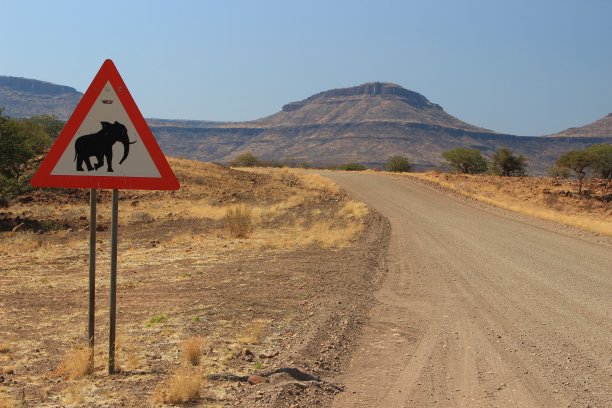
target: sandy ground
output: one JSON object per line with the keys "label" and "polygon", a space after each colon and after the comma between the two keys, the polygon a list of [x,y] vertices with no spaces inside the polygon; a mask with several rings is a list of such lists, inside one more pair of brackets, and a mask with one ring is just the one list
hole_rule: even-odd
{"label": "sandy ground", "polygon": [[603,179],[584,179],[583,194],[578,194],[578,181],[573,179],[565,179],[546,177],[504,177],[489,175],[450,174],[434,172],[424,173],[404,173],[405,176],[433,183],[441,187],[474,199],[526,215],[557,222],[612,237],[612,181]]}
{"label": "sandy ground", "polygon": [[[179,374],[196,382],[197,395],[187,406],[235,406],[250,407],[325,406],[343,388],[334,379],[348,361],[354,341],[373,299],[372,294],[382,276],[389,231],[387,220],[349,197],[330,181],[315,175],[298,175],[286,170],[252,173],[175,159],[171,163],[183,186],[178,192],[122,192],[120,196],[117,356],[120,373],[111,377],[106,373],[108,318],[109,222],[109,192],[99,193],[96,359],[95,373],[80,379],[66,371],[67,363],[78,362],[78,349],[86,345],[87,328],[88,208],[86,190],[48,190],[26,195],[0,213],[0,406],[56,407],[61,406],[131,407],[156,406],[169,399],[172,378]],[[247,238],[234,238],[225,227],[224,215],[229,207],[242,202],[251,209],[253,227]],[[194,366],[185,361],[184,342],[194,336],[203,342],[200,365]],[[246,380],[251,375],[260,374],[261,385],[249,385]]]}
{"label": "sandy ground", "polygon": [[612,296],[612,240],[598,236],[588,237],[571,233],[566,228],[491,209],[460,197],[453,197],[406,177],[370,174],[330,173],[331,177],[353,194],[389,218],[392,230],[388,262],[389,271],[376,297],[377,303],[372,310],[346,374],[338,378],[347,388],[334,399],[335,407],[612,407],[612,339]]}

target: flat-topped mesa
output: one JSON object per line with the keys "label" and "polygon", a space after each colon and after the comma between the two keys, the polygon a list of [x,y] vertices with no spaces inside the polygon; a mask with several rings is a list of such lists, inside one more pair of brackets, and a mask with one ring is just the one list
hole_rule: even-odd
{"label": "flat-topped mesa", "polygon": [[477,127],[461,121],[445,112],[441,106],[431,102],[421,94],[404,88],[396,84],[385,82],[372,82],[352,87],[333,89],[315,94],[301,101],[289,103],[283,106],[282,110],[272,115],[249,123],[259,127],[276,127],[321,125],[328,125],[335,126],[339,124],[378,123],[382,127],[390,123],[410,125],[419,124],[429,126],[436,126],[480,132],[492,133],[491,131]]}
{"label": "flat-topped mesa", "polygon": [[416,92],[406,89],[399,85],[385,82],[372,82],[352,87],[334,89],[318,93],[304,100],[289,103],[283,106],[282,111],[287,112],[293,111],[299,109],[307,104],[317,102],[329,103],[350,101],[368,97],[379,96],[402,100],[415,108],[419,109],[430,108],[443,110],[441,106],[431,102],[424,96]]}

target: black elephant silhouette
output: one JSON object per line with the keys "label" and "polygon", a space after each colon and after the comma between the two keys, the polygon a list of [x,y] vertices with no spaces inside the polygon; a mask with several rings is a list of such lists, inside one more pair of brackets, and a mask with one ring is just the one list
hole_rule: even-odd
{"label": "black elephant silhouette", "polygon": [[[125,125],[115,121],[114,124],[107,122],[101,122],[102,129],[95,133],[81,136],[74,142],[75,151],[76,171],[84,171],[83,166],[84,161],[88,171],[97,170],[104,165],[104,158],[106,158],[108,172],[113,172],[112,165],[113,153],[112,148],[115,142],[122,142],[124,146],[124,153],[122,158],[118,164],[122,164],[129,155],[130,145],[136,143],[129,141],[128,133]],[[97,159],[97,163],[93,167],[89,159],[94,155]]]}

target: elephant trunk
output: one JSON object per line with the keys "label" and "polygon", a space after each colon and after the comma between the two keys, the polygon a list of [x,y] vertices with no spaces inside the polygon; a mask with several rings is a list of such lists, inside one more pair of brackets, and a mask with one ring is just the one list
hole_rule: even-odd
{"label": "elephant trunk", "polygon": [[122,158],[119,163],[120,164],[122,164],[127,157],[128,157],[130,148],[130,145],[136,143],[136,141],[132,142],[129,142],[129,140],[125,140],[127,141],[122,141],[124,148],[124,153]]}

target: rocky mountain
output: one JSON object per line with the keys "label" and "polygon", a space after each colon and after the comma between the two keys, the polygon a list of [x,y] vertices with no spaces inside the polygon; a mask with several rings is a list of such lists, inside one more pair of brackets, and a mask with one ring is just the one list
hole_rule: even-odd
{"label": "rocky mountain", "polygon": [[375,82],[349,88],[336,89],[319,93],[301,101],[286,104],[279,113],[250,122],[203,125],[197,127],[177,126],[154,126],[153,130],[163,149],[170,154],[203,160],[225,162],[243,152],[250,151],[261,158],[271,160],[289,160],[323,166],[351,162],[358,162],[373,167],[383,167],[389,156],[397,154],[406,155],[421,169],[440,167],[442,152],[455,147],[477,148],[488,156],[501,147],[507,147],[527,157],[530,165],[529,170],[532,174],[544,174],[562,152],[601,142],[602,138],[524,137],[501,134],[466,123],[446,113],[440,105],[430,102],[424,96],[395,84]]}
{"label": "rocky mountain", "polygon": [[549,136],[554,137],[603,137],[612,138],[612,112],[604,117],[590,124],[579,127],[573,127]]}
{"label": "rocky mountain", "polygon": [[[490,157],[499,147],[507,147],[527,157],[531,174],[544,174],[560,154],[568,150],[583,148],[591,144],[610,142],[610,133],[600,129],[612,129],[612,115],[593,124],[547,137],[523,137],[501,134],[466,123],[445,112],[443,108],[420,94],[391,83],[375,82],[348,88],[334,89],[316,94],[301,101],[288,103],[277,113],[254,121],[244,122],[224,122],[160,119],[147,119],[165,154],[207,161],[227,162],[240,153],[250,151],[265,160],[290,160],[320,166],[335,165],[348,162],[357,162],[373,167],[383,167],[389,156],[398,154],[407,156],[420,169],[440,167],[442,152],[455,147],[477,148]],[[0,77],[0,105],[6,108],[5,115],[22,117],[46,113],[51,113],[66,120],[82,95],[72,88],[23,78]]]}
{"label": "rocky mountain", "polygon": [[70,87],[58,85],[47,82],[37,80],[7,76],[0,76],[0,108],[4,108],[4,114],[13,117],[28,117],[45,114],[51,114],[62,120],[67,120],[73,111],[83,94]]}
{"label": "rocky mountain", "polygon": [[262,127],[285,126],[298,126],[318,124],[336,124],[381,122],[402,124],[417,123],[461,129],[471,131],[494,132],[465,123],[446,113],[441,106],[431,102],[422,95],[391,83],[374,82],[348,88],[330,90],[316,94],[302,101],[290,103],[282,107],[282,111],[252,123]]}

